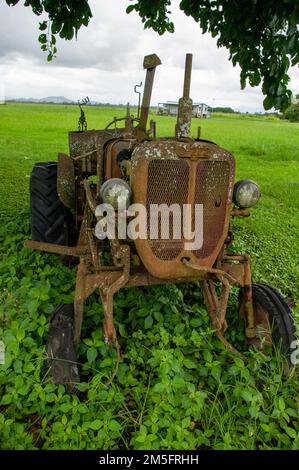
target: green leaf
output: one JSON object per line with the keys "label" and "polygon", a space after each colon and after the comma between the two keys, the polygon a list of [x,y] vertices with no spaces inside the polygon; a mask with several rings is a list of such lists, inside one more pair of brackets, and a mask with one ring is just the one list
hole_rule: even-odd
{"label": "green leaf", "polygon": [[253,406],[252,405],[249,409],[249,413],[252,418],[256,418],[258,415],[258,408]]}
{"label": "green leaf", "polygon": [[202,320],[200,317],[195,317],[190,320],[190,324],[193,328],[197,328],[201,326],[203,321]]}
{"label": "green leaf", "polygon": [[294,439],[296,438],[298,433],[297,434],[296,430],[288,426],[284,426],[284,428],[286,432],[290,437]]}
{"label": "green leaf", "polygon": [[126,9],[126,13],[128,14],[134,10],[135,9],[135,5],[129,5]]}
{"label": "green leaf", "polygon": [[185,358],[183,362],[184,366],[188,369],[195,369],[197,368],[197,364],[192,360],[188,358]]}
{"label": "green leaf", "polygon": [[112,420],[110,421],[109,421],[108,425],[110,430],[113,431],[118,431],[122,429],[122,427],[116,420]]}
{"label": "green leaf", "polygon": [[80,391],[84,392],[84,391],[88,390],[89,386],[89,384],[85,382],[80,383],[76,384],[76,388]]}
{"label": "green leaf", "polygon": [[182,388],[186,386],[186,384],[185,380],[181,377],[174,377],[173,381],[172,382],[173,386],[176,388]]}
{"label": "green leaf", "polygon": [[67,419],[66,415],[63,415],[61,421],[64,426],[67,424]]}
{"label": "green leaf", "polygon": [[211,352],[207,350],[204,350],[203,353],[204,360],[208,363],[211,363],[213,358]]}
{"label": "green leaf", "polygon": [[159,394],[163,393],[165,388],[163,383],[159,382],[160,383],[155,384],[153,388],[153,392],[159,393]]}
{"label": "green leaf", "polygon": [[97,356],[97,350],[94,348],[92,347],[88,349],[87,354],[87,358],[89,363],[93,363],[95,360]]}
{"label": "green leaf", "polygon": [[144,321],[144,327],[145,329],[149,329],[151,328],[153,324],[153,320],[152,315],[151,317],[150,315],[146,317]]}
{"label": "green leaf", "polygon": [[89,428],[90,428],[96,431],[100,429],[101,428],[103,424],[101,420],[97,419],[98,420],[95,420],[89,424]]}
{"label": "green leaf", "polygon": [[43,336],[44,332],[44,327],[40,326],[37,330],[38,335],[41,337]]}
{"label": "green leaf", "polygon": [[46,30],[48,25],[47,21],[42,21],[44,22],[40,22],[39,25],[39,29],[42,31]]}
{"label": "green leaf", "polygon": [[182,427],[184,428],[188,428],[189,426],[191,421],[190,417],[187,417],[183,419],[182,422]]}
{"label": "green leaf", "polygon": [[216,365],[211,368],[211,374],[216,380],[220,380],[221,373],[221,369],[219,365]]}
{"label": "green leaf", "polygon": [[34,299],[34,300],[29,301],[27,305],[28,311],[29,314],[32,315],[37,312],[38,305],[38,301]]}
{"label": "green leaf", "polygon": [[241,358],[237,357],[234,357],[234,361],[237,367],[242,368],[244,367],[244,362]]}
{"label": "green leaf", "polygon": [[16,337],[19,342],[23,340],[25,336],[25,331],[20,329],[16,332]]}
{"label": "green leaf", "polygon": [[72,409],[72,404],[70,403],[64,403],[60,406],[60,410],[64,413],[66,413]]}
{"label": "green leaf", "polygon": [[138,436],[136,437],[136,441],[141,443],[145,442],[147,434],[147,430],[146,426],[142,424],[140,427]]}
{"label": "green leaf", "polygon": [[279,397],[278,401],[278,405],[280,410],[283,411],[285,410],[285,403],[283,398],[281,397]]}
{"label": "green leaf", "polygon": [[263,102],[263,107],[264,105],[265,110],[268,110],[272,108],[273,104],[271,98],[268,96],[267,95]]}
{"label": "green leaf", "polygon": [[1,404],[3,405],[7,405],[11,403],[13,399],[11,394],[7,394],[3,396],[1,400]]}
{"label": "green leaf", "polygon": [[79,413],[84,414],[88,412],[88,408],[85,404],[81,403],[78,407],[78,409]]}
{"label": "green leaf", "polygon": [[127,335],[125,327],[123,324],[119,324],[118,326],[120,335],[123,337],[127,337]]}
{"label": "green leaf", "polygon": [[163,316],[159,311],[155,311],[153,314],[154,317],[157,322],[162,323],[163,323],[164,316],[163,318]]}
{"label": "green leaf", "polygon": [[40,34],[38,38],[38,39],[40,43],[45,44],[47,41],[47,35],[43,33],[44,34]]}
{"label": "green leaf", "polygon": [[242,391],[241,394],[242,398],[247,402],[251,402],[253,397],[252,398],[252,394],[249,391],[245,390],[246,391]]}
{"label": "green leaf", "polygon": [[268,424],[262,423],[260,425],[263,430],[268,433],[270,433],[270,428]]}

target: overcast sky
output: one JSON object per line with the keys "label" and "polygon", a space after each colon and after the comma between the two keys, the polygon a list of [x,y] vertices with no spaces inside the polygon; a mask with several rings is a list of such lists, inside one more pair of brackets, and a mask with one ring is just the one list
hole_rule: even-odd
{"label": "overcast sky", "polygon": [[[136,103],[136,96],[133,91],[134,84],[144,81],[144,73],[142,68],[143,56],[154,52],[158,54],[162,62],[157,71],[152,100],[153,105],[160,101],[177,100],[182,94],[183,70],[186,52],[193,53],[193,71],[191,87],[191,96],[194,101],[203,101],[212,106],[228,106],[241,111],[262,111],[263,96],[259,88],[240,89],[239,76],[239,68],[232,66],[228,59],[229,55],[225,48],[217,49],[216,41],[207,34],[202,35],[199,26],[192,19],[185,16],[178,8],[178,1],[173,0],[172,11],[176,30],[174,34],[165,33],[162,37],[150,30],[144,30],[139,16],[134,12],[127,15],[125,10],[129,0],[90,0],[93,15],[90,24],[79,31],[77,41],[68,41],[58,40],[58,49],[57,58],[50,63],[46,62],[46,54],[41,51],[38,41],[38,23],[42,19],[33,14],[30,9],[23,6],[23,0],[16,7],[8,7],[4,0],[0,0],[0,95],[10,98],[17,97],[30,97],[39,98],[56,95],[76,100],[88,95],[91,100],[114,103]],[[291,71],[291,89],[298,91],[299,85],[299,69],[294,67]]]}

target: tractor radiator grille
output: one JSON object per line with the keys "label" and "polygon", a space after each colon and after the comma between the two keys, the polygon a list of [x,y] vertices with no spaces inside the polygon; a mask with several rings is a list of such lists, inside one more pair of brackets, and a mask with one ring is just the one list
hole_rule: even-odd
{"label": "tractor radiator grille", "polygon": [[227,161],[206,161],[197,163],[195,193],[194,204],[203,204],[203,244],[201,249],[194,251],[194,255],[198,258],[204,258],[211,255],[215,249],[219,240],[223,234],[228,196],[230,169],[229,165]]}
{"label": "tractor radiator grille", "polygon": [[[174,225],[171,213],[169,220],[169,239],[161,239],[161,212],[158,219],[159,234],[158,239],[150,239],[150,204],[179,205],[183,215],[183,204],[187,204],[189,192],[194,195],[192,199],[192,204],[203,204],[203,245],[201,249],[192,252],[198,259],[207,257],[213,253],[219,240],[223,234],[227,207],[229,186],[230,170],[229,162],[224,160],[212,160],[198,161],[195,168],[196,174],[195,188],[189,188],[190,171],[194,171],[194,166],[191,170],[190,160],[163,160],[157,159],[150,161],[148,169],[147,194],[147,221],[148,239],[153,253],[159,260],[170,261],[178,257],[184,249],[183,226],[181,217],[181,239],[172,239],[176,225]],[[194,231],[194,219],[192,229]]]}
{"label": "tractor radiator grille", "polygon": [[[188,198],[189,166],[186,161],[162,160],[152,160],[149,165],[147,199],[147,221],[148,239],[150,239],[150,205],[155,203],[159,205],[163,203],[170,207],[173,204],[178,204],[182,212],[183,204],[187,204]],[[156,257],[162,260],[173,260],[179,255],[183,248],[184,242],[182,232],[180,239],[172,239],[175,228],[172,215],[170,212],[169,223],[169,230],[170,240],[164,239],[150,240],[151,248]],[[161,226],[161,214],[159,214],[158,223],[160,237]]]}

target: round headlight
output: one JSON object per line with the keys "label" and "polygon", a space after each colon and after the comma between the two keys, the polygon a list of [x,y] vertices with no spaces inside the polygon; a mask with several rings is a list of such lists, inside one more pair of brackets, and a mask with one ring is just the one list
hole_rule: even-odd
{"label": "round headlight", "polygon": [[100,191],[100,195],[104,203],[112,205],[115,209],[122,208],[126,208],[130,205],[131,192],[131,188],[127,182],[119,178],[113,178],[106,181],[101,187]]}
{"label": "round headlight", "polygon": [[261,194],[258,185],[254,182],[250,180],[241,180],[236,183],[234,187],[233,197],[233,201],[238,207],[242,209],[249,208],[253,206],[257,203],[259,199]]}

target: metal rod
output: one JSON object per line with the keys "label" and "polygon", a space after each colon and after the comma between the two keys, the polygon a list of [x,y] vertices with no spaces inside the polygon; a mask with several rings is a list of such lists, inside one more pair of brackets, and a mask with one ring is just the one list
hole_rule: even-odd
{"label": "metal rod", "polygon": [[88,247],[84,246],[68,247],[63,245],[55,244],[50,243],[28,240],[23,243],[26,248],[34,249],[47,252],[63,255],[72,256],[76,256],[80,257],[89,253]]}
{"label": "metal rod", "polygon": [[147,70],[143,96],[140,117],[140,121],[139,128],[145,131],[146,129],[149,111],[152,91],[155,73],[155,68],[149,68]]}
{"label": "metal rod", "polygon": [[178,107],[177,122],[175,130],[176,136],[178,139],[190,137],[191,124],[192,112],[192,101],[189,95],[190,95],[191,74],[192,70],[192,54],[188,53],[190,54],[186,54],[185,67],[184,81],[183,90],[183,95],[179,102]]}
{"label": "metal rod", "polygon": [[192,61],[193,55],[189,53],[187,55],[186,53],[185,66],[184,86],[183,89],[183,98],[189,98],[190,94],[191,75],[192,69]]}

